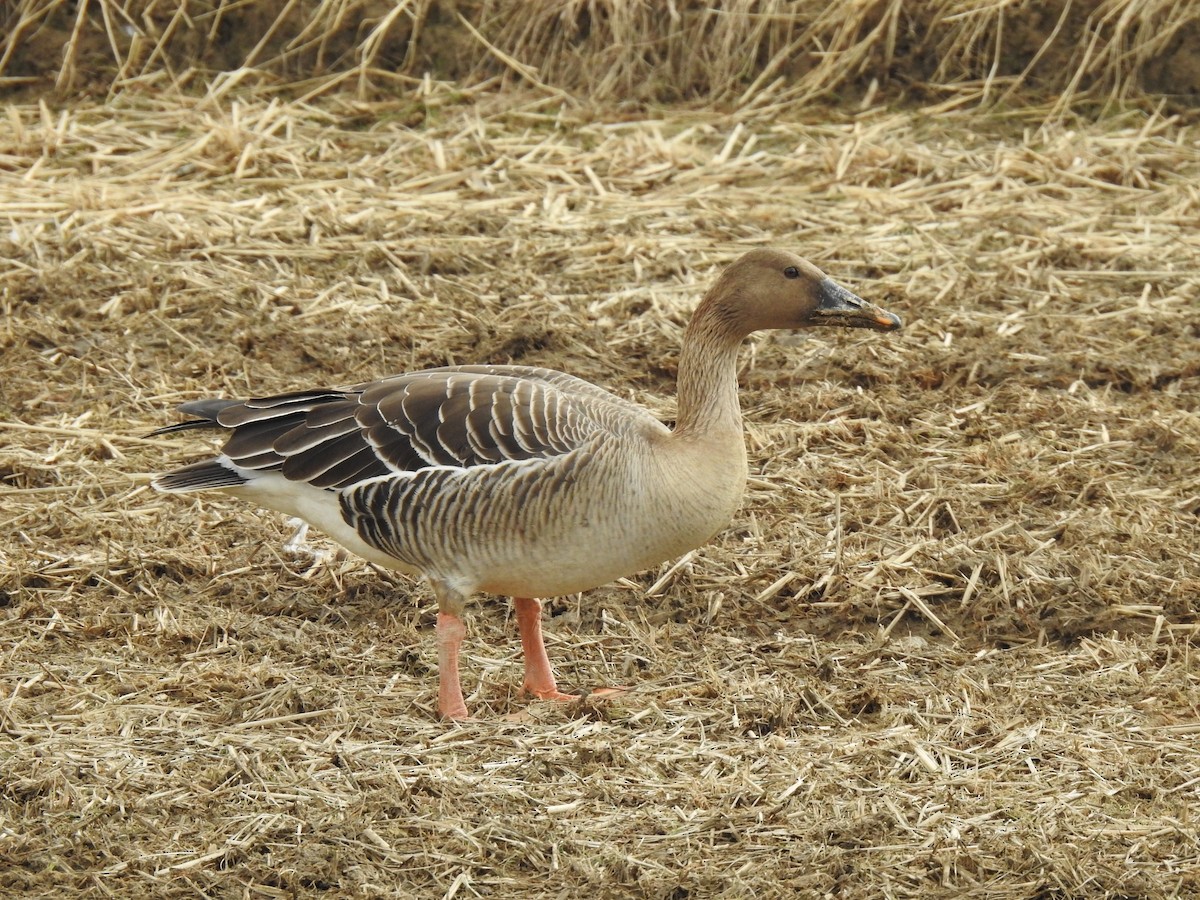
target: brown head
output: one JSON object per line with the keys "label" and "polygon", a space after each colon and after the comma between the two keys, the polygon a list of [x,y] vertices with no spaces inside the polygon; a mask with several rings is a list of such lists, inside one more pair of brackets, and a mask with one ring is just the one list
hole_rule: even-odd
{"label": "brown head", "polygon": [[725,270],[702,303],[704,317],[722,323],[723,328],[740,338],[754,331],[772,329],[795,329],[824,326],[867,328],[879,331],[895,331],[902,327],[901,319],[863,299],[831,280],[813,264],[793,253],[770,249],[758,249],[746,253]]}

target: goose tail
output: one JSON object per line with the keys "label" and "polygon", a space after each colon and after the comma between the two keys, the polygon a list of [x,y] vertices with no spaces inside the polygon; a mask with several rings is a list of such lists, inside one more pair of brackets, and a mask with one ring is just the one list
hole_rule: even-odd
{"label": "goose tail", "polygon": [[[222,458],[188,465],[157,476],[150,482],[155,489],[167,493],[180,493],[236,487],[247,483],[247,479]],[[179,405],[178,410],[186,415],[198,417],[163,427],[152,432],[150,436],[161,436],[194,429],[224,429],[218,420],[219,414],[228,407],[239,405],[240,401],[218,398],[192,401]]]}

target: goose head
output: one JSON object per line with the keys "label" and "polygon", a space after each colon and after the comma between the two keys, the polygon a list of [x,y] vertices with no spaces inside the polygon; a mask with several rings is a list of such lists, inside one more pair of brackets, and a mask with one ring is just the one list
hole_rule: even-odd
{"label": "goose head", "polygon": [[713,317],[739,338],[759,330],[807,328],[825,326],[864,328],[885,332],[898,330],[903,324],[899,317],[863,299],[830,279],[812,263],[794,253],[770,249],[759,249],[747,253],[729,266],[714,285],[706,300]]}

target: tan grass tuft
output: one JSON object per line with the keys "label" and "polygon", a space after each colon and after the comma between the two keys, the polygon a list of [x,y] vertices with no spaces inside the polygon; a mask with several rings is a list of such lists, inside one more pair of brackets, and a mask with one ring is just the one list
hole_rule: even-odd
{"label": "tan grass tuft", "polygon": [[397,0],[266,0],[247,4],[216,0],[138,4],[113,0],[13,0],[0,15],[0,86],[53,86],[61,92],[142,90],[197,85],[223,72],[223,80],[263,82],[292,93],[354,88],[362,100],[421,76],[469,83],[496,76],[589,103],[613,100],[643,104],[685,100],[747,110],[778,109],[819,99],[852,96],[868,105],[880,92],[941,99],[950,106],[1010,103],[1018,92],[1052,96],[1057,115],[1083,102],[1124,102],[1136,92],[1160,92],[1190,104],[1200,95],[1200,69],[1194,49],[1200,39],[1200,4],[1175,0],[1056,0],[1052,3],[998,3],[988,0],[857,0],[850,2],[751,0],[656,2],[649,0]]}

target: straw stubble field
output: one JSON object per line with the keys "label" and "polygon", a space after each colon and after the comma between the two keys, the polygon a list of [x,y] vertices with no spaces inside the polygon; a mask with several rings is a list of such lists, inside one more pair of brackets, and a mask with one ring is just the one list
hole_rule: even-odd
{"label": "straw stubble field", "polygon": [[[0,891],[35,896],[540,896],[1169,897],[1200,893],[1197,594],[1200,583],[1200,352],[1200,133],[1186,119],[1144,111],[1099,121],[875,108],[726,118],[697,110],[634,115],[562,104],[553,96],[426,83],[401,101],[121,96],[105,104],[11,105],[0,145],[2,540],[0,544]],[[742,378],[753,479],[742,514],[716,541],[685,559],[590,593],[547,602],[548,645],[566,685],[635,684],[626,699],[561,706],[516,698],[521,657],[508,604],[489,597],[472,609],[463,680],[477,721],[437,722],[433,600],[424,585],[376,571],[279,517],[224,500],[156,496],[149,475],[204,454],[203,441],[146,437],[183,399],[352,382],[416,367],[474,361],[550,364],[604,384],[670,417],[678,338],[691,306],[725,261],[764,244],[792,248],[907,320],[902,334],[761,335],[746,347]]]}

